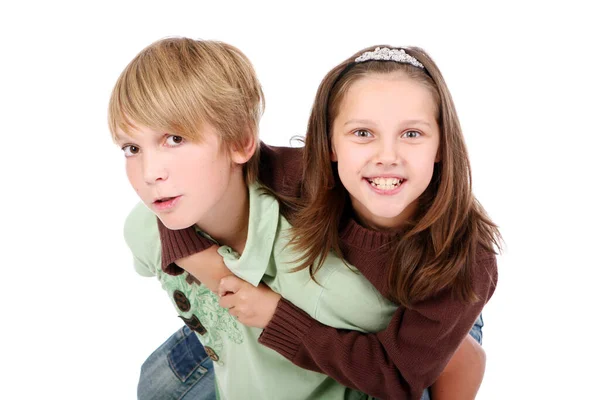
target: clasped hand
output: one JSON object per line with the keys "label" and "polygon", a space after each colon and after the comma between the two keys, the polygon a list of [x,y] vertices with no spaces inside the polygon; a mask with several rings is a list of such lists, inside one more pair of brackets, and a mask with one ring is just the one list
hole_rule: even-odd
{"label": "clasped hand", "polygon": [[230,314],[235,317],[243,324],[251,327],[264,328],[270,321],[274,314],[281,296],[277,293],[261,282],[257,287],[233,275],[229,275],[221,280],[218,293],[220,297],[219,303],[221,307],[228,309]]}

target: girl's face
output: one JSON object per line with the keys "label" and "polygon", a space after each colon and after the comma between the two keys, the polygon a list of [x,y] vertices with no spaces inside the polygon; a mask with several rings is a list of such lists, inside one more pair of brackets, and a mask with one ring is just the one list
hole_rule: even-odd
{"label": "girl's face", "polygon": [[415,211],[418,199],[428,186],[432,178],[434,165],[438,161],[438,151],[440,135],[436,119],[436,106],[432,96],[426,87],[400,73],[386,74],[372,74],[355,81],[349,88],[340,105],[339,112],[333,123],[332,144],[332,161],[338,162],[338,170],[341,181],[350,195],[353,207],[359,219],[367,226],[379,229],[398,229]]}

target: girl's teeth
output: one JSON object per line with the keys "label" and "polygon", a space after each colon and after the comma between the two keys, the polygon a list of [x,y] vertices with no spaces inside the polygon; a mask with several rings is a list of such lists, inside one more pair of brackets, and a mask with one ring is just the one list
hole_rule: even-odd
{"label": "girl's teeth", "polygon": [[378,185],[397,185],[400,180],[396,178],[375,178],[371,180]]}
{"label": "girl's teeth", "polygon": [[379,189],[386,190],[390,190],[395,188],[400,184],[403,182],[399,179],[395,178],[375,178],[368,181],[373,186]]}

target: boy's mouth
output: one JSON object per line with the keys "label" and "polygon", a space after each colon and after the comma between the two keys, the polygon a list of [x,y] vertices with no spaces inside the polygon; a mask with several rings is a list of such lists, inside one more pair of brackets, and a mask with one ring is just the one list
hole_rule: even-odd
{"label": "boy's mouth", "polygon": [[390,178],[377,177],[373,178],[365,178],[372,186],[380,190],[391,190],[396,188],[402,184],[406,180],[401,178]]}
{"label": "boy's mouth", "polygon": [[161,197],[154,200],[152,204],[154,210],[157,211],[163,212],[171,210],[174,208],[181,196],[177,196],[173,197]]}
{"label": "boy's mouth", "polygon": [[163,203],[169,201],[175,198],[176,197],[165,197],[157,199],[153,202],[158,204]]}

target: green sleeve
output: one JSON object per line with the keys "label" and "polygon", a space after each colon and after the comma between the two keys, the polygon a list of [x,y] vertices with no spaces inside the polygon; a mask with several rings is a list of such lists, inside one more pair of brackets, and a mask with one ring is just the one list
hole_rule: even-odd
{"label": "green sleeve", "polygon": [[143,276],[155,276],[157,272],[161,267],[160,241],[157,224],[156,216],[142,203],[138,203],[127,216],[124,227],[124,234],[125,240],[133,256],[135,272]]}

